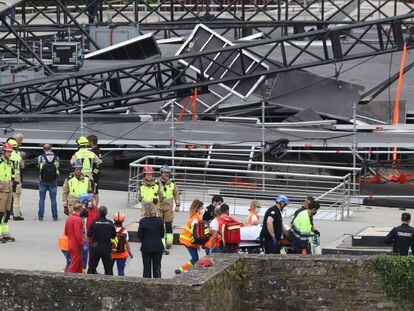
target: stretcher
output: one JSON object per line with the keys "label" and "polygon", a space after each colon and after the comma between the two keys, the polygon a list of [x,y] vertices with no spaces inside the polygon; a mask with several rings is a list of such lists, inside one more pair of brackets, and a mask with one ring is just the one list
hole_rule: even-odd
{"label": "stretcher", "polygon": [[[240,228],[241,241],[239,248],[242,252],[253,253],[261,253],[262,249],[260,241],[260,235],[262,228],[261,224],[257,226],[245,226]],[[291,254],[295,253],[293,246],[287,237],[278,242],[287,254]]]}

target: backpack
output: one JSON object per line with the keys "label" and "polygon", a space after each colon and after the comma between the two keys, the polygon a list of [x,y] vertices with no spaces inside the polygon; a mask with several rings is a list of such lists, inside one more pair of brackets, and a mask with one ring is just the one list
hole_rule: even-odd
{"label": "backpack", "polygon": [[210,230],[209,223],[205,221],[202,221],[195,224],[194,223],[193,229],[193,233],[191,241],[194,244],[204,245],[209,239],[211,234],[210,235]]}
{"label": "backpack", "polygon": [[42,181],[49,182],[56,181],[57,179],[58,174],[57,173],[57,169],[55,165],[56,156],[53,156],[53,157],[52,161],[48,161],[48,160],[47,156],[43,155],[42,156],[45,162],[44,163],[42,167],[40,172],[40,176]]}
{"label": "backpack", "polygon": [[112,242],[111,245],[112,253],[121,253],[125,252],[126,248],[126,234],[124,234],[125,228],[122,227],[116,234],[116,237],[110,241]]}
{"label": "backpack", "polygon": [[220,231],[222,239],[223,245],[230,244],[239,246],[241,240],[240,229],[240,222],[239,222],[235,219],[229,216],[220,219]]}

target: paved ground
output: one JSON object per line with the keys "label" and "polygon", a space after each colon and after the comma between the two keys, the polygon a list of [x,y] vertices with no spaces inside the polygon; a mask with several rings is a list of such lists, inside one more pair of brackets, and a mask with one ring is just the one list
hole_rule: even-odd
{"label": "paved ground", "polygon": [[[60,271],[64,264],[64,258],[57,247],[57,240],[63,229],[66,216],[61,212],[62,219],[58,222],[52,222],[48,204],[46,208],[46,217],[47,221],[41,222],[36,221],[38,196],[35,190],[25,190],[23,194],[23,211],[26,219],[22,222],[15,222],[11,221],[10,225],[12,233],[16,238],[16,243],[0,244],[0,268],[56,271]],[[362,206],[359,210],[355,210],[347,220],[341,221],[315,220],[315,224],[322,234],[322,247],[331,245],[345,234],[358,232],[368,226],[390,226],[398,223],[401,212],[397,209],[375,207],[371,209]],[[126,215],[127,223],[138,221],[140,216],[140,211],[136,209],[126,209],[127,196],[125,192],[111,191],[101,191],[101,201],[108,207],[111,216],[117,210],[123,211]],[[188,259],[188,255],[183,246],[174,246],[170,256],[163,256],[162,267],[163,277],[172,278],[174,270]],[[135,258],[127,265],[126,274],[132,276],[142,276],[142,264],[138,243],[131,243]],[[186,211],[176,214],[176,226],[181,226],[186,220]],[[246,216],[235,216],[244,221]],[[61,203],[58,210],[61,211]],[[102,266],[98,270],[103,271]]]}

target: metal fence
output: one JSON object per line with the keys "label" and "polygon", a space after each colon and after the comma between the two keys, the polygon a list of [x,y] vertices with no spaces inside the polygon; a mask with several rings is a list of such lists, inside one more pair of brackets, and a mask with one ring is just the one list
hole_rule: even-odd
{"label": "metal fence", "polygon": [[[182,208],[187,209],[190,202],[196,198],[208,203],[212,195],[219,194],[223,196],[232,209],[234,214],[246,214],[250,200],[260,200],[264,206],[270,206],[275,197],[280,194],[288,195],[293,204],[300,204],[306,196],[311,195],[318,199],[321,204],[321,210],[329,210],[335,212],[335,219],[342,220],[349,215],[352,183],[352,168],[346,167],[315,165],[279,163],[225,160],[221,159],[212,159],[160,156],[145,156],[131,163],[130,168],[128,199],[128,207],[138,207],[137,194],[141,181],[144,177],[141,171],[144,166],[151,165],[156,170],[166,163],[172,165],[174,179],[179,187],[181,195]],[[205,167],[206,160],[212,163],[221,164],[220,168]],[[342,176],[334,176],[328,172],[333,170],[344,172]],[[250,170],[243,169],[250,163]],[[235,168],[238,164],[242,169]]]}

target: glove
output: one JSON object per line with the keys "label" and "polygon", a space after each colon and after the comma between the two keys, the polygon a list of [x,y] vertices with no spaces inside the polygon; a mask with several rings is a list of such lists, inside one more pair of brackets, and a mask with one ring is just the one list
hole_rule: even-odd
{"label": "glove", "polygon": [[89,249],[89,246],[87,242],[85,241],[83,246],[83,250],[86,251],[90,250]]}
{"label": "glove", "polygon": [[129,253],[130,260],[131,259],[135,258],[134,257],[132,253]]}
{"label": "glove", "polygon": [[317,230],[312,231],[315,233],[313,234],[320,236],[320,232]]}
{"label": "glove", "polygon": [[157,205],[158,203],[158,199],[153,199],[153,204]]}
{"label": "glove", "polygon": [[277,243],[276,237],[272,237],[272,243],[274,247]]}
{"label": "glove", "polygon": [[64,206],[64,213],[65,215],[69,215],[69,210],[68,206]]}

